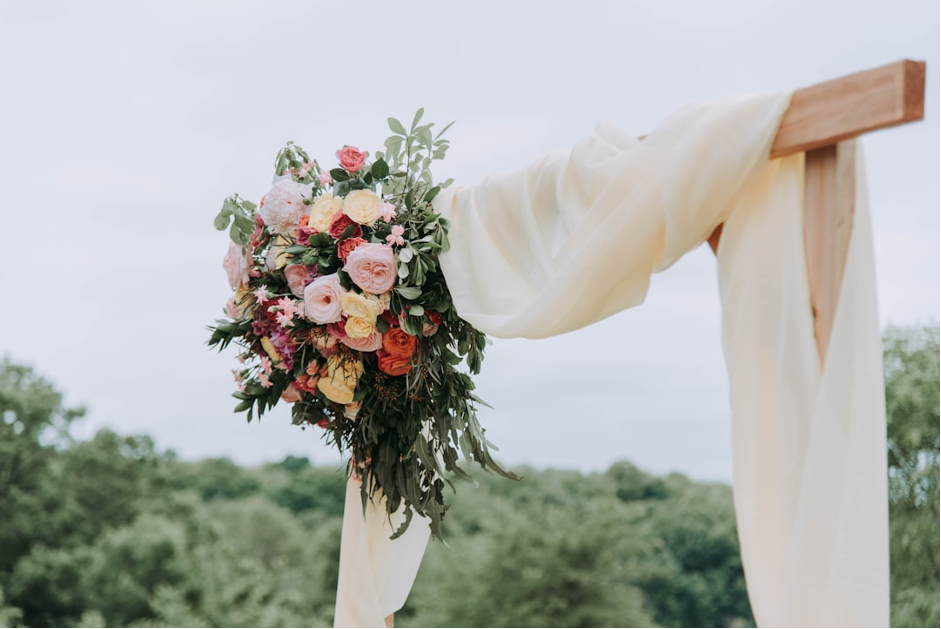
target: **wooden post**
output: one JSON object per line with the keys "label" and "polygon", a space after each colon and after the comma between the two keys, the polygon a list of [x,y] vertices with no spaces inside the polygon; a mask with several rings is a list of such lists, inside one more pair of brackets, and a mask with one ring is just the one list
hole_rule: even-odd
{"label": "wooden post", "polygon": [[[773,159],[805,151],[804,241],[818,354],[823,366],[834,319],[853,222],[855,203],[855,137],[869,131],[923,119],[924,107],[925,62],[904,60],[795,91],[788,109],[784,115],[769,156]],[[717,249],[722,231],[720,224],[707,240],[714,253]]]}
{"label": "wooden post", "polygon": [[804,190],[804,241],[814,325],[820,363],[824,364],[838,301],[853,224],[855,205],[856,140],[847,140],[842,142],[806,152]]}

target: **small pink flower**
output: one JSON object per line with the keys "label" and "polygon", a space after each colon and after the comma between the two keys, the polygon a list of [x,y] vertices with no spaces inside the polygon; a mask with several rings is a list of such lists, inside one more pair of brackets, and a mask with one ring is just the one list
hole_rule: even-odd
{"label": "small pink flower", "polygon": [[320,173],[320,182],[322,186],[331,185],[333,182],[332,177],[329,171],[325,170]]}
{"label": "small pink flower", "polygon": [[404,233],[404,227],[401,225],[394,225],[391,229],[391,234],[386,237],[386,241],[391,245],[396,245],[400,246],[404,245],[404,238],[402,237]]}
{"label": "small pink flower", "polygon": [[260,356],[260,360],[264,375],[265,374],[270,374],[272,371],[272,369],[269,358],[266,356]]}
{"label": "small pink flower", "polygon": [[298,311],[296,303],[288,297],[282,297],[277,302],[277,306],[281,312],[290,319],[293,318]]}
{"label": "small pink flower", "polygon": [[397,214],[395,208],[393,204],[386,202],[382,202],[379,206],[377,210],[379,218],[381,218],[384,222],[388,223],[395,218]]}
{"label": "small pink flower", "polygon": [[267,290],[265,286],[262,286],[257,289],[253,293],[256,298],[256,300],[260,303],[267,300]]}
{"label": "small pink flower", "polygon": [[260,373],[258,377],[259,380],[262,385],[267,388],[273,385],[271,381],[265,373]]}
{"label": "small pink flower", "polygon": [[345,145],[344,147],[336,152],[336,156],[339,161],[342,168],[348,172],[353,173],[360,171],[365,161],[366,154],[358,149],[357,147]]}
{"label": "small pink flower", "polygon": [[292,322],[292,317],[286,315],[286,314],[282,312],[277,314],[277,323],[282,327],[289,327]]}

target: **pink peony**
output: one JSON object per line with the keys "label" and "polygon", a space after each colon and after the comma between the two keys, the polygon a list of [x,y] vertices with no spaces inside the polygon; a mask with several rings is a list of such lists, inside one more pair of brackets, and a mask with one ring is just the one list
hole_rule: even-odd
{"label": "pink peony", "polygon": [[284,234],[294,231],[298,226],[301,218],[307,211],[303,199],[311,193],[312,184],[301,185],[295,182],[291,176],[276,177],[271,189],[265,196],[264,206],[259,209],[259,214],[271,233]]}
{"label": "pink peony", "polygon": [[340,339],[341,342],[352,349],[363,352],[373,352],[381,348],[383,339],[382,334],[377,331],[375,331],[367,337],[361,338],[357,338],[345,337]]}
{"label": "pink peony", "polygon": [[223,266],[226,272],[230,287],[234,290],[248,285],[249,277],[249,270],[251,266],[251,261],[247,253],[243,253],[242,247],[230,242],[228,250],[223,262]]}
{"label": "pink peony", "polygon": [[336,152],[336,156],[339,161],[341,167],[345,170],[351,173],[359,172],[362,167],[367,155],[356,147],[346,145]]}
{"label": "pink peony", "polygon": [[304,297],[304,290],[319,274],[316,266],[309,266],[298,264],[293,264],[284,267],[284,274],[291,292],[297,297],[301,298]]}
{"label": "pink peony", "polygon": [[376,243],[366,243],[360,245],[348,254],[343,270],[348,273],[353,282],[364,291],[370,293],[378,295],[392,289],[396,281],[396,263],[392,248],[388,245]]}
{"label": "pink peony", "polygon": [[336,274],[332,274],[317,278],[304,289],[304,298],[306,318],[314,323],[323,324],[332,323],[340,320],[342,316],[342,309],[340,297],[344,291]]}

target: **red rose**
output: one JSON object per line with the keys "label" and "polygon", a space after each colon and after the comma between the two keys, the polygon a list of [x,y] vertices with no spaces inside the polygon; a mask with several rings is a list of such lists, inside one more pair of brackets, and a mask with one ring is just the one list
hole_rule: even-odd
{"label": "red rose", "polygon": [[[337,243],[338,255],[345,265],[347,261],[347,256],[361,244],[366,244],[366,241],[360,237],[355,237],[342,240]],[[360,229],[360,234],[362,233]]]}
{"label": "red rose", "polygon": [[425,311],[430,320],[434,325],[440,325],[443,321],[443,317],[438,313],[434,311]]}
{"label": "red rose", "polygon": [[336,152],[336,156],[339,161],[342,168],[351,173],[359,172],[362,167],[367,155],[356,147],[346,145]]}
{"label": "red rose", "polygon": [[339,239],[350,225],[356,226],[351,235],[354,238],[361,238],[363,234],[362,229],[359,224],[355,223],[350,217],[338,211],[333,218],[329,228],[329,235],[335,239]]}

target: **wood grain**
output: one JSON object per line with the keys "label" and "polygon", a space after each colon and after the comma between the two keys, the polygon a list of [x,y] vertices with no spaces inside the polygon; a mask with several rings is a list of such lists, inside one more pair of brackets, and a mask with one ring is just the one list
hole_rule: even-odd
{"label": "wood grain", "polygon": [[924,115],[925,61],[902,60],[882,67],[867,70],[794,91],[789,109],[785,113],[771,149],[770,157],[775,158],[834,144],[874,130],[923,119]]}
{"label": "wood grain", "polygon": [[856,160],[856,140],[847,140],[838,144],[807,151],[805,159],[804,207],[803,231],[811,304],[820,363],[824,365],[840,293],[855,212]]}

